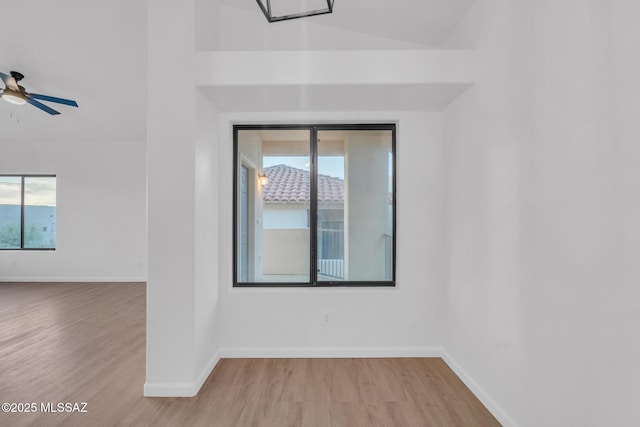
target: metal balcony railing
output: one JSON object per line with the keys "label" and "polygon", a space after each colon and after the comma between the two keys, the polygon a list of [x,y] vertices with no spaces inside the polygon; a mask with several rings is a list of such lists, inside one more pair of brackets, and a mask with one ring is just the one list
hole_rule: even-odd
{"label": "metal balcony railing", "polygon": [[318,275],[333,279],[344,279],[344,230],[321,228],[318,231]]}

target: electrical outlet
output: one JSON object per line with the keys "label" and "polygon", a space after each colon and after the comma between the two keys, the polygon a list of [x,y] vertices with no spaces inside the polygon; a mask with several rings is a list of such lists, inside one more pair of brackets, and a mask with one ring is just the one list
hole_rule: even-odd
{"label": "electrical outlet", "polygon": [[16,264],[15,260],[11,260],[13,261],[10,261],[10,268],[11,270],[15,269],[16,265]]}
{"label": "electrical outlet", "polygon": [[332,324],[332,316],[330,311],[329,310],[325,310],[322,314],[322,325],[325,326],[331,326]]}

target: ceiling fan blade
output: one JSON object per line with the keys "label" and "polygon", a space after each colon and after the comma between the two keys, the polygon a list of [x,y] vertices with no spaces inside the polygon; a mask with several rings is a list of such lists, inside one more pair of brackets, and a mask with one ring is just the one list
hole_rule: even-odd
{"label": "ceiling fan blade", "polygon": [[19,92],[20,90],[18,86],[17,82],[14,77],[11,76],[0,72],[0,77],[8,88]]}
{"label": "ceiling fan blade", "polygon": [[78,105],[76,101],[60,98],[45,95],[29,93],[27,95],[28,98],[37,99],[45,101],[57,103],[71,106],[78,107]]}
{"label": "ceiling fan blade", "polygon": [[61,113],[39,102],[34,99],[27,97],[27,102],[32,105],[52,115],[56,115],[61,114]]}

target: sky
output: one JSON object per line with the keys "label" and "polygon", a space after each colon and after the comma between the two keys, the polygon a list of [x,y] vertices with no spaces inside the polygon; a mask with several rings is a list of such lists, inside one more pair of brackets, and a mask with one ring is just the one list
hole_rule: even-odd
{"label": "sky", "polygon": [[[319,173],[337,178],[344,179],[344,156],[319,156]],[[265,156],[263,159],[263,168],[280,164],[284,164],[289,166],[308,171],[310,170],[310,160],[308,156]]]}
{"label": "sky", "polygon": [[[56,177],[25,177],[25,204],[32,206],[56,206]],[[21,201],[21,181],[20,177],[12,176],[0,176],[0,204],[20,205]]]}
{"label": "sky", "polygon": [[[339,178],[344,180],[344,170],[345,172],[344,156],[319,156],[319,173],[321,174]],[[284,164],[304,170],[309,171],[310,169],[309,164],[310,160],[308,156],[265,156],[263,159],[263,168],[280,164]],[[393,159],[391,155],[389,155],[389,171],[393,171]]]}

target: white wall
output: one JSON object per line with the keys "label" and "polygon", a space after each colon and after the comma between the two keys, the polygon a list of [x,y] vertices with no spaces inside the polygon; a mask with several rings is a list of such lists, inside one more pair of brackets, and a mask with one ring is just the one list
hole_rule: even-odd
{"label": "white wall", "polygon": [[1,141],[0,170],[4,174],[55,174],[57,178],[57,246],[55,251],[0,251],[0,281],[6,281],[119,281],[123,280],[142,281],[146,279],[146,261],[145,141],[92,141],[72,140],[68,141]]}
{"label": "white wall", "polygon": [[264,207],[263,216],[264,229],[279,229],[300,228],[304,228],[308,226],[308,215],[307,213],[308,205],[301,203],[266,203]]}
{"label": "white wall", "polygon": [[502,422],[527,426],[634,426],[640,418],[640,369],[637,362],[640,358],[640,274],[636,255],[640,252],[640,155],[639,94],[640,61],[635,53],[640,30],[635,21],[640,14],[638,2],[528,1],[479,0],[451,39],[450,47],[476,48],[478,66],[477,84],[445,111],[445,135],[448,278],[446,293],[447,324],[445,347],[450,356],[502,407]]}
{"label": "white wall", "polygon": [[370,132],[351,131],[346,134],[345,143],[345,276],[348,281],[385,280],[386,258],[385,234],[389,221],[388,216],[389,184],[389,153],[392,145],[391,132],[381,132],[373,137]]}
{"label": "white wall", "polygon": [[[310,356],[333,355],[415,355],[436,354],[433,350],[441,345],[442,241],[442,132],[440,115],[422,112],[372,113],[272,113],[220,114],[220,185],[221,205],[227,208],[220,211],[220,301],[225,325],[221,338],[221,345],[227,356],[302,355]],[[392,122],[397,120],[398,206],[397,288],[388,289],[375,288],[353,289],[258,289],[232,288],[232,210],[232,185],[223,178],[232,175],[232,123],[308,122],[323,121],[358,123],[372,120]],[[327,327],[321,325],[323,311],[331,311],[334,325]]]}
{"label": "white wall", "polygon": [[[263,280],[264,269],[262,256],[264,247],[263,218],[264,208],[263,204],[262,187],[258,181],[258,176],[263,174],[263,142],[258,131],[250,130],[244,130],[238,134],[239,142],[237,164],[237,170],[239,174],[242,167],[246,167],[248,171],[247,181],[248,187],[247,201],[248,205],[248,261],[248,280],[258,282]],[[240,191],[241,184],[238,178],[236,188]],[[241,250],[238,246],[238,263],[241,263],[239,255]],[[241,210],[238,208],[238,221],[240,221]],[[240,226],[237,231],[240,233]]]}
{"label": "white wall", "polygon": [[[145,395],[192,396],[197,392],[218,359],[218,333],[220,326],[217,274],[217,218],[218,198],[216,193],[217,161],[217,111],[196,89],[192,78],[194,43],[193,29],[196,10],[193,1],[168,0],[148,2],[148,28],[149,32],[147,134],[149,262],[147,294],[147,353]],[[167,96],[167,84],[170,80],[176,96]],[[178,68],[182,71],[181,78],[174,79]]]}
{"label": "white wall", "polygon": [[196,109],[195,186],[196,190],[195,215],[195,309],[194,315],[195,345],[195,367],[200,370],[198,381],[206,377],[217,361],[221,323],[219,304],[219,294],[218,273],[219,267],[218,238],[219,234],[218,225],[219,207],[217,190],[219,147],[218,113],[215,108],[201,93],[196,92]]}
{"label": "white wall", "polygon": [[[194,132],[195,110],[195,91],[186,72],[180,79],[174,79],[174,68],[178,60],[183,63],[182,70],[188,70],[193,36],[188,32],[194,18],[193,3],[188,1],[179,8],[173,1],[148,2],[148,72],[147,143],[148,254],[149,258],[147,297],[147,350],[145,395],[166,393],[191,394],[190,386],[195,380],[196,372],[194,347],[195,275],[195,136]],[[167,97],[166,83],[171,81],[175,96]],[[164,390],[165,384],[170,385],[171,390]],[[180,384],[184,390],[174,390]]]}

